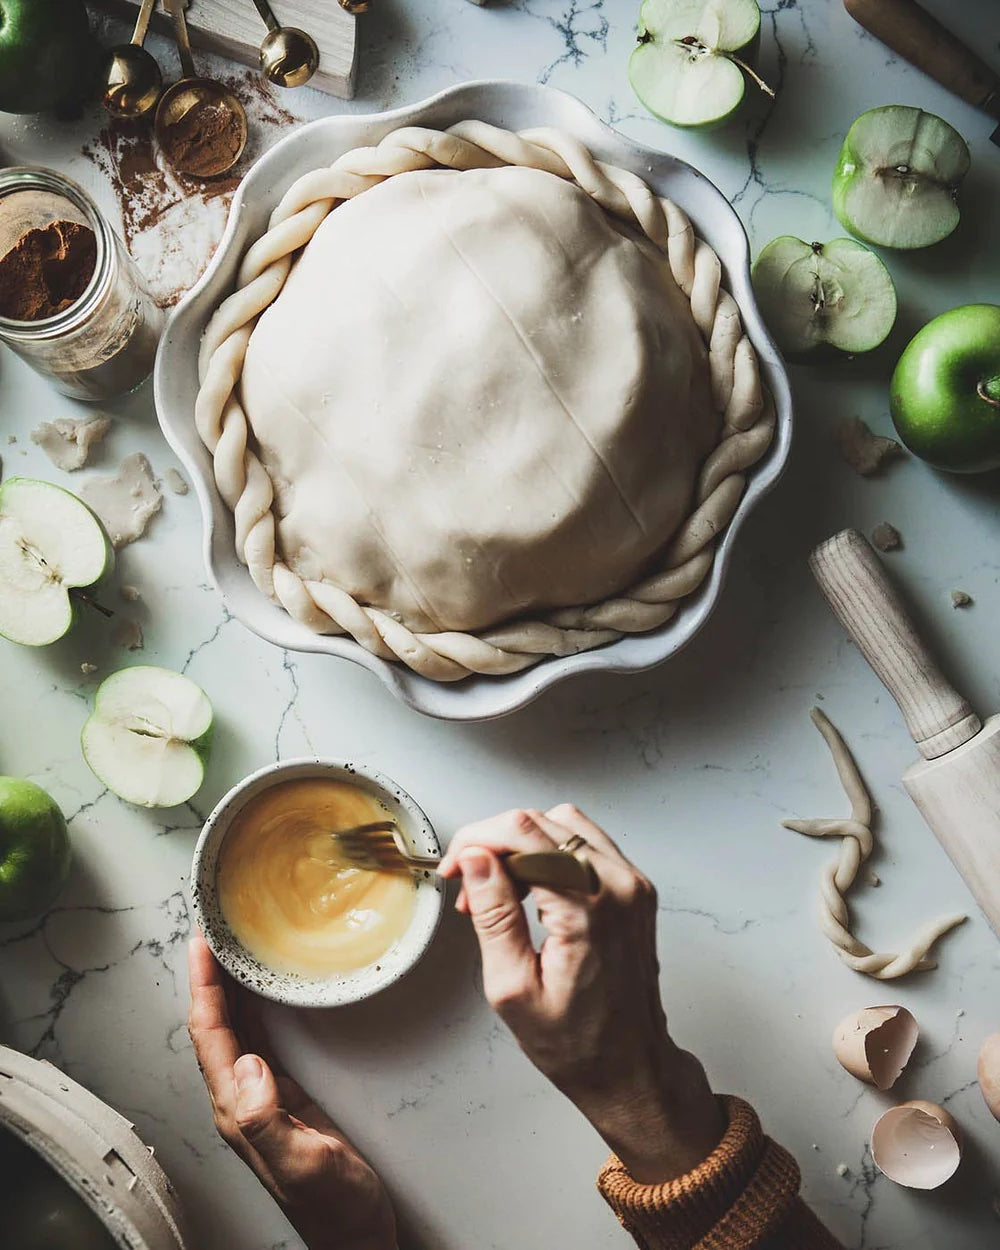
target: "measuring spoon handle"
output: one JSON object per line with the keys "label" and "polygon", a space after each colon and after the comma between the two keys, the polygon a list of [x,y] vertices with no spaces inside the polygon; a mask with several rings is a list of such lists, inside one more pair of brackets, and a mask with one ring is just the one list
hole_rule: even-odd
{"label": "measuring spoon handle", "polygon": [[172,18],[175,30],[175,35],[180,57],[183,78],[194,78],[198,77],[194,64],[185,14],[186,0],[164,0],[165,8]]}
{"label": "measuring spoon handle", "polygon": [[153,12],[156,6],[157,0],[142,0],[141,6],[130,43],[141,48],[144,43]]}
{"label": "measuring spoon handle", "polygon": [[279,24],[267,0],[253,0],[256,10],[270,31],[278,30]]}

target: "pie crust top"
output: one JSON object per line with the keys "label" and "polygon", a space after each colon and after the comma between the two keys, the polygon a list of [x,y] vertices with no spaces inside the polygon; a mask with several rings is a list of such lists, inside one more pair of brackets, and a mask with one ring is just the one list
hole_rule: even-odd
{"label": "pie crust top", "polygon": [[408,128],[294,183],[243,262],[235,290],[205,331],[197,419],[223,496],[235,513],[237,550],[259,587],[314,630],[349,633],[371,650],[439,680],[514,671],[549,655],[578,651],[664,622],[706,575],[715,535],[727,523],[743,489],[742,471],[764,452],[773,434],[774,416],[715,252],[695,239],[687,217],[630,173],[600,165],[574,140],[550,131],[517,135],[472,121],[445,132]]}
{"label": "pie crust top", "polygon": [[509,167],[470,171],[414,171],[394,177],[328,215],[296,262],[279,297],[259,319],[248,344],[239,392],[260,457],[274,484],[279,546],[290,568],[305,579],[331,582],[420,632],[484,629],[528,612],[601,601],[633,582],[688,514],[697,471],[718,437],[704,345],[663,255],[619,227],[579,188],[543,170]]}

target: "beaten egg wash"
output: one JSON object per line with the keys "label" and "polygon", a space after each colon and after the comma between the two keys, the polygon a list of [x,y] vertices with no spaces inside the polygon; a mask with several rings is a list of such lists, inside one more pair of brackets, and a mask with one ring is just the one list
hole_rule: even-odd
{"label": "beaten egg wash", "polygon": [[375,872],[354,867],[338,857],[335,841],[323,834],[385,819],[392,814],[377,800],[350,784],[316,777],[281,782],[254,797],[236,816],[224,839],[217,868],[218,899],[227,924],[240,943],[266,967],[311,978],[356,971],[377,961],[407,931],[415,911],[416,885],[410,873]]}

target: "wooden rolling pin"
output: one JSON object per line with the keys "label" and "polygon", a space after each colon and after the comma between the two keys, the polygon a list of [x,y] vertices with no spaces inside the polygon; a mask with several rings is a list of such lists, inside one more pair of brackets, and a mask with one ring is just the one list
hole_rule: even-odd
{"label": "wooden rolling pin", "polygon": [[903,773],[903,785],[960,872],[996,933],[1000,936],[1000,714],[982,723],[965,699],[949,683],[918,634],[874,550],[858,530],[845,530],[820,545],[810,557],[810,566],[827,601],[899,707],[922,758]]}
{"label": "wooden rolling pin", "polygon": [[[913,0],[844,0],[845,9],[861,25],[882,42],[958,97],[996,119],[1000,119],[1000,76],[954,35]],[[990,138],[1000,146],[1000,126]]]}

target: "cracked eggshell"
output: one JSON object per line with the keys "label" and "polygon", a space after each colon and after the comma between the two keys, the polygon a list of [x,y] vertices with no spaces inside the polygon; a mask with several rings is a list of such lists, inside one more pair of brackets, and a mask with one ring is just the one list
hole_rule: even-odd
{"label": "cracked eggshell", "polygon": [[882,1090],[891,1088],[911,1058],[919,1033],[915,1017],[905,1008],[897,1004],[865,1008],[846,1017],[837,1025],[833,1037],[833,1047],[836,1058],[847,1071],[860,1080]]}
{"label": "cracked eggshell", "polygon": [[962,1135],[958,1124],[948,1112],[936,1104],[921,1100],[914,1100],[889,1109],[874,1124],[871,1139],[871,1153],[876,1166],[891,1180],[906,1187],[925,1190],[936,1189],[947,1181],[958,1168],[962,1153]]}
{"label": "cracked eggshell", "polygon": [[983,1044],[980,1050],[978,1060],[978,1081],[985,1102],[992,1115],[1000,1122],[1000,1031],[990,1036]]}

